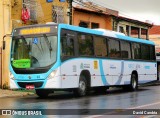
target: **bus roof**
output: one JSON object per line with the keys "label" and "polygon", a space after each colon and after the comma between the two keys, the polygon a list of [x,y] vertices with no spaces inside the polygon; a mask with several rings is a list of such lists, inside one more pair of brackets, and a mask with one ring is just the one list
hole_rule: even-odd
{"label": "bus roof", "polygon": [[113,37],[113,38],[117,38],[128,41],[142,43],[146,44],[155,45],[155,43],[149,40],[147,40],[136,38],[130,37],[125,35],[125,34],[109,30],[101,29],[90,29],[76,26],[65,24],[55,24],[57,23],[51,24],[52,23],[48,24],[43,24],[33,25],[25,26],[18,28],[15,29],[20,29],[32,27],[38,27],[49,26],[53,26],[58,25],[58,27],[67,29],[81,32],[93,34],[104,36]]}
{"label": "bus roof", "polygon": [[130,37],[125,35],[125,34],[109,30],[99,29],[90,29],[76,26],[65,24],[59,24],[59,27],[62,28],[68,29],[81,32],[93,34],[105,36],[116,38],[117,38],[128,41],[142,43],[147,44],[154,45],[156,44],[152,41],[142,39]]}

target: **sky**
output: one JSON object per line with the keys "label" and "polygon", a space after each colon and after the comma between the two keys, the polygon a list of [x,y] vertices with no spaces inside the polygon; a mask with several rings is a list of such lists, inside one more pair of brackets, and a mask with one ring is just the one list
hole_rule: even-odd
{"label": "sky", "polygon": [[119,11],[119,15],[123,16],[137,20],[139,20],[145,22],[147,20],[151,22],[149,23],[153,23],[155,25],[160,25],[160,0],[88,0],[86,1],[91,1],[97,4],[99,4],[107,8],[108,8]]}

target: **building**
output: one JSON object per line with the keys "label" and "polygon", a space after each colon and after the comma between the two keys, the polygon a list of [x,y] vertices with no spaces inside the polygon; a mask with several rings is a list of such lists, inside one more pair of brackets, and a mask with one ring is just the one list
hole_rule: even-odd
{"label": "building", "polygon": [[[11,30],[11,4],[9,0],[0,0],[0,41],[1,39],[0,44],[0,75],[1,73],[0,78],[0,87],[4,86],[4,87],[8,86],[8,74],[9,76],[8,62],[9,48],[8,48],[4,51],[3,49],[2,51],[2,46],[3,36],[6,34],[10,34]],[[7,42],[6,41],[6,45],[9,45],[10,41],[9,42],[8,38],[6,38]]]}
{"label": "building", "polygon": [[116,16],[114,17],[118,16],[118,11],[113,10],[106,8],[100,7],[95,5],[90,2],[86,2],[88,3],[84,3],[83,2],[84,6],[79,6],[81,5],[75,6],[73,8],[73,15],[72,20],[73,20],[72,24],[76,26],[80,26],[82,27],[94,29],[95,28],[101,28],[105,29],[112,30],[112,20],[113,18],[111,17]]}
{"label": "building", "polygon": [[158,25],[154,25],[149,31],[149,39],[155,42],[156,46],[156,53],[160,53],[160,26]]}
{"label": "building", "polygon": [[149,36],[150,40],[152,40],[155,44],[156,45],[155,48],[157,56],[156,55],[157,64],[158,76],[158,80],[160,80],[160,25],[154,25],[149,31]]}
{"label": "building", "polygon": [[133,19],[120,16],[116,17],[114,17],[113,20],[113,30],[116,31],[124,33],[129,36],[137,38],[147,39],[148,41],[149,37],[149,30],[152,26],[152,24],[145,22],[140,21]]}
{"label": "building", "polygon": [[73,21],[73,25],[77,26],[81,26],[82,27],[94,29],[95,28],[101,28],[105,29],[112,30],[112,15],[110,15],[106,13],[102,13],[98,11],[89,10],[84,8],[74,7],[73,10],[73,19],[72,17]]}
{"label": "building", "polygon": [[[12,0],[12,11],[11,9],[12,28],[13,28],[25,25],[40,24],[44,24],[48,22],[64,23],[68,23],[69,16],[68,16],[66,11],[68,10],[68,3],[66,2],[60,2],[59,0],[55,0],[52,2],[47,2],[47,0],[43,1],[45,0]],[[23,20],[22,15],[23,14],[22,12],[26,9],[28,10],[30,15],[29,19],[25,22],[25,20]]]}
{"label": "building", "polygon": [[113,10],[106,8],[98,6],[90,2],[84,2],[83,5],[74,6],[73,9],[73,25],[90,28],[99,28],[116,31],[121,32],[127,35],[132,37],[145,39],[149,39],[149,34],[148,32],[149,30],[152,26],[152,24],[145,22],[140,21],[133,19],[120,16],[119,15],[118,11]]}

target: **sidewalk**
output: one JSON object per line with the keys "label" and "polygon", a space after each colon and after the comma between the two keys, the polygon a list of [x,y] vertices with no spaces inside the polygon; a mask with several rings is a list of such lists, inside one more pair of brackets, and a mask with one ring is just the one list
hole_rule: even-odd
{"label": "sidewalk", "polygon": [[32,92],[25,92],[24,90],[20,91],[22,90],[10,90],[4,89],[0,89],[0,98],[5,97],[20,97],[34,95],[34,93]]}

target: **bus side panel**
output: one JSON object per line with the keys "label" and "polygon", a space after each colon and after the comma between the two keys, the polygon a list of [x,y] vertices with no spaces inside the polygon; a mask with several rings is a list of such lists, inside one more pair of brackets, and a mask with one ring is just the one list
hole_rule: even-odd
{"label": "bus side panel", "polygon": [[[132,61],[128,61],[124,60],[124,64],[123,68],[124,68],[122,72],[122,76],[121,74],[122,78],[122,80],[120,84],[118,85],[127,85],[131,83],[131,75],[133,71],[135,71],[139,74],[137,75],[140,76],[140,71],[142,75],[143,74],[143,70],[140,68],[138,67],[141,67],[141,63]],[[122,64],[121,65],[122,67]]]}
{"label": "bus side panel", "polygon": [[156,67],[155,63],[149,62],[138,62],[126,61],[125,63],[124,72],[125,72],[123,76],[127,76],[124,80],[123,78],[122,85],[123,83],[126,84],[130,84],[131,76],[131,75],[133,71],[137,71],[138,77],[138,83],[144,83],[154,80],[156,80]]}
{"label": "bus side panel", "polygon": [[[88,71],[90,73],[91,79],[91,84],[92,88],[94,86],[102,86],[106,85],[106,81],[109,81],[109,80],[106,80],[106,74],[104,72],[104,66],[102,66],[102,62],[100,60],[96,59],[78,58],[80,59],[72,59],[68,60],[62,64],[61,69],[61,75],[63,79],[62,80],[62,88],[77,88],[79,83],[79,77],[82,71]],[[112,82],[112,78],[107,78],[111,80],[110,81],[109,84],[113,83]],[[87,77],[86,79],[88,79]]]}
{"label": "bus side panel", "polygon": [[78,60],[70,59],[62,63],[61,68],[61,78],[62,88],[77,88],[78,86],[78,85],[79,79],[78,81],[79,75],[79,71],[78,66],[79,68],[79,62],[76,61]]}
{"label": "bus side panel", "polygon": [[105,86],[112,85],[113,81],[112,83],[113,78],[112,80],[113,77],[110,75],[108,74],[110,73],[109,62],[104,59],[96,59],[98,60],[94,60],[92,61],[93,69],[92,68],[93,72],[92,71],[93,75],[96,75],[92,77],[91,82],[91,87],[101,86]]}
{"label": "bus side panel", "polygon": [[16,84],[15,80],[11,79],[10,80],[10,89],[19,89],[18,85]]}
{"label": "bus side panel", "polygon": [[57,88],[61,88],[61,81],[60,70],[60,66],[56,71],[56,73],[54,77],[53,78],[49,76],[47,79],[46,83],[44,84],[44,88],[54,88],[52,89]]}
{"label": "bus side panel", "polygon": [[103,62],[102,66],[103,65],[104,74],[107,75],[106,78],[107,84],[105,85],[115,85],[116,83],[119,79],[119,77],[121,73],[121,61],[117,60],[110,60],[106,59],[106,61],[104,58]]}
{"label": "bus side panel", "polygon": [[148,63],[143,63],[143,66],[142,67],[144,71],[144,75],[143,79],[139,79],[139,83],[144,83],[158,79],[157,78],[157,73],[156,69],[157,67],[156,63],[146,62]]}
{"label": "bus side panel", "polygon": [[85,70],[89,71],[89,72],[91,76],[91,87],[101,86],[120,85],[130,84],[131,79],[131,75],[133,71],[137,71],[138,75],[138,79],[139,83],[143,83],[148,82],[152,80],[156,80],[156,68],[155,63],[147,62],[140,62],[120,60],[99,59],[89,59],[79,58],[77,59],[71,59],[64,62],[61,67],[61,72],[62,88],[77,88],[78,86],[79,81],[79,77],[82,71]]}

